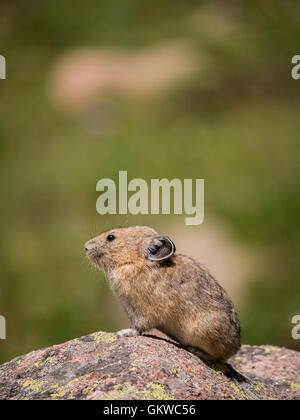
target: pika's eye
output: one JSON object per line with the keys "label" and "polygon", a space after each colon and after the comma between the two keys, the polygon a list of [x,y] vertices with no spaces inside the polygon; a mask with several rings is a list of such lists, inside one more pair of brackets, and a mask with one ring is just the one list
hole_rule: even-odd
{"label": "pika's eye", "polygon": [[111,234],[107,236],[106,240],[111,242],[112,241],[115,239],[115,236]]}

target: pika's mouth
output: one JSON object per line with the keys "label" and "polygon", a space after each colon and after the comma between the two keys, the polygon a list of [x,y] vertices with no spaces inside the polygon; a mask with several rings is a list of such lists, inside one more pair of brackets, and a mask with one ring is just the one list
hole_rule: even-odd
{"label": "pika's mouth", "polygon": [[104,254],[98,250],[94,249],[95,250],[90,250],[86,251],[86,254],[91,263],[99,268],[99,265],[102,258]]}
{"label": "pika's mouth", "polygon": [[89,259],[100,259],[104,254],[102,252],[95,250],[91,250],[93,251],[87,251],[86,253]]}
{"label": "pika's mouth", "polygon": [[84,248],[86,252],[86,254],[91,263],[97,267],[100,268],[100,264],[101,260],[104,255],[103,251],[97,242],[93,239],[85,243]]}

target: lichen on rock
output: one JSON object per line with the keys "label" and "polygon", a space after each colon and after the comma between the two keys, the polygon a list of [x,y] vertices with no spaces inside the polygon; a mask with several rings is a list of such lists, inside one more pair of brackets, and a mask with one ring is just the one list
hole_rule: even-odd
{"label": "lichen on rock", "polygon": [[162,400],[183,399],[187,400],[198,399],[270,400],[275,399],[300,399],[300,380],[299,376],[300,360],[300,352],[272,346],[242,346],[241,350],[224,365],[203,361],[180,346],[162,339],[149,336],[132,337],[118,339],[114,333],[98,332],[76,339],[63,344],[32,352],[0,366],[0,399],[24,399],[28,400],[47,399],[95,399],[110,400],[127,399]]}

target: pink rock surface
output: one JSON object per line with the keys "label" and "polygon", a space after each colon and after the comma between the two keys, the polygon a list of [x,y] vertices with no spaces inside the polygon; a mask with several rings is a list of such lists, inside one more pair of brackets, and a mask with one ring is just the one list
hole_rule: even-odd
{"label": "pink rock surface", "polygon": [[160,400],[173,399],[198,400],[211,399],[300,399],[300,353],[288,349],[270,346],[243,346],[239,353],[229,360],[228,364],[224,365],[204,362],[181,347],[162,339],[146,336],[117,339],[114,333],[98,332],[63,344],[32,352],[0,366],[0,399],[155,399]]}

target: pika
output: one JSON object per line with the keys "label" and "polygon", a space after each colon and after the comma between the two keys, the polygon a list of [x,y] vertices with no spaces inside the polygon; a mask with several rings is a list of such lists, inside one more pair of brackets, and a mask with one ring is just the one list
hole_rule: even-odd
{"label": "pika", "polygon": [[206,360],[225,362],[228,358],[236,353],[240,347],[240,326],[235,309],[229,297],[225,291],[208,271],[200,264],[188,256],[177,254],[174,242],[167,236],[160,235],[152,228],[145,226],[128,227],[111,229],[86,242],[84,246],[88,257],[93,264],[104,272],[113,292],[120,301],[131,322],[131,328],[117,332],[118,337],[139,335],[154,328],[159,330],[185,347],[190,349]]}

